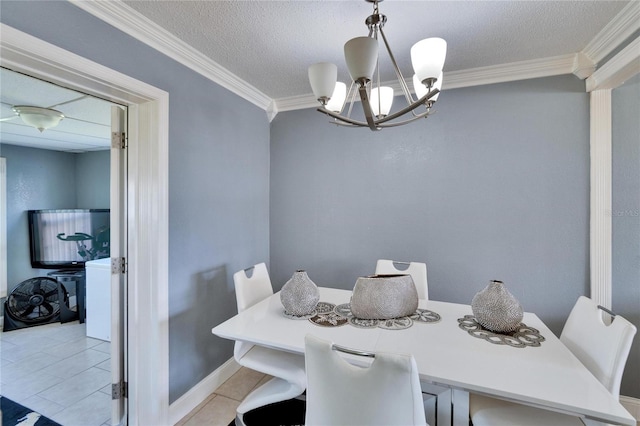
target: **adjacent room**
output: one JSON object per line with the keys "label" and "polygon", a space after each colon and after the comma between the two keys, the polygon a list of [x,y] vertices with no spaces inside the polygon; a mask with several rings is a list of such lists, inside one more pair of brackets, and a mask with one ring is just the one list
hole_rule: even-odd
{"label": "adjacent room", "polygon": [[2,313],[3,331],[0,335],[0,356],[2,360],[2,396],[30,408],[61,424],[102,425],[111,418],[110,275],[110,259],[110,155],[111,103],[6,69],[1,67],[0,118],[0,153],[2,157],[4,194],[2,217],[6,218],[7,257],[5,261],[6,285],[2,290]]}

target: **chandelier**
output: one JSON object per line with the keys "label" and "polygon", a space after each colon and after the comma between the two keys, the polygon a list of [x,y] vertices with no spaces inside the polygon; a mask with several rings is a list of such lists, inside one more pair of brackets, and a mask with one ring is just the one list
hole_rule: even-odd
{"label": "chandelier", "polygon": [[[373,14],[367,17],[365,23],[369,30],[368,36],[352,38],[344,46],[345,60],[352,80],[348,92],[345,84],[337,80],[337,65],[325,62],[317,63],[309,67],[308,74],[313,93],[321,105],[317,110],[335,119],[334,124],[352,127],[367,127],[374,131],[406,124],[429,115],[442,87],[442,70],[446,54],[446,41],[440,38],[428,38],[415,43],[411,49],[411,59],[414,71],[413,82],[416,98],[414,98],[399,68],[383,30],[387,17],[379,12],[378,3],[384,0],[364,0],[373,4]],[[378,39],[380,35],[387,51],[407,105],[395,112],[390,113],[394,97],[394,88],[380,85],[380,79],[378,53]],[[366,121],[350,118],[357,93],[359,97]],[[349,105],[346,115],[342,115],[347,103]]]}

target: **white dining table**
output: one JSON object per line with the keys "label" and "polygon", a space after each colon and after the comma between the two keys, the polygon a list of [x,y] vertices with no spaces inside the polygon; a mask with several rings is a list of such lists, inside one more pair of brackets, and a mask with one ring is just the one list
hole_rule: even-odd
{"label": "white dining table", "polygon": [[[452,389],[453,425],[468,425],[468,392],[477,393],[613,424],[636,426],[636,421],[593,375],[561,342],[534,313],[525,313],[522,322],[538,330],[545,339],[538,347],[526,347],[520,348],[496,344],[473,336],[459,327],[458,319],[473,313],[468,305],[420,299],[419,307],[440,314],[441,320],[435,323],[415,323],[410,327],[399,331],[379,328],[359,328],[348,324],[337,327],[323,327],[306,320],[288,318],[284,315],[278,292],[248,309],[213,328],[212,333],[222,338],[244,341],[284,351],[304,354],[304,335],[312,334],[340,345],[365,351],[411,353],[416,360],[421,381]],[[336,304],[349,303],[351,291],[320,287],[320,301]]]}

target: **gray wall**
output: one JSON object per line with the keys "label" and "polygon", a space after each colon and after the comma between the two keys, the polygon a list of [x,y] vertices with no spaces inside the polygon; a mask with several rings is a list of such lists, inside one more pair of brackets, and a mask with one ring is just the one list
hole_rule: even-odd
{"label": "gray wall", "polygon": [[170,402],[175,400],[231,356],[231,343],[211,336],[210,328],[236,312],[231,273],[254,263],[271,259],[270,271],[277,290],[297,268],[305,268],[319,285],[351,288],[357,276],[372,273],[377,257],[428,262],[430,295],[434,299],[467,302],[493,278],[503,279],[528,310],[537,312],[558,333],[577,296],[588,293],[589,127],[588,97],[581,82],[570,76],[447,91],[438,100],[437,113],[425,122],[374,134],[366,130],[336,128],[326,123],[326,118],[311,110],[280,113],[270,128],[263,111],[101,21],[64,2],[18,2],[3,0],[0,4],[0,21],[169,92],[170,97],[169,196]]}
{"label": "gray wall", "polygon": [[4,143],[0,145],[0,156],[7,158],[7,281],[8,293],[24,280],[37,276],[45,276],[50,270],[31,268],[30,261],[27,210],[45,209],[92,208],[109,208],[109,199],[110,151],[104,151],[76,154],[17,146]]}
{"label": "gray wall", "polygon": [[66,2],[55,1],[29,2],[3,0],[0,4],[0,20],[6,24],[75,53],[169,92],[169,245],[169,370],[170,402],[174,401],[232,356],[232,342],[211,335],[211,328],[234,314],[236,310],[232,279],[233,272],[258,262],[269,261],[269,125],[265,112],[189,69]]}
{"label": "gray wall", "polygon": [[[619,88],[612,90],[612,148],[612,261],[612,306],[614,311],[624,316],[640,330],[640,73]],[[627,364],[621,388],[621,394],[640,398],[640,336],[636,335],[631,354]]]}
{"label": "gray wall", "polygon": [[110,150],[88,152],[76,155],[75,182],[77,196],[76,208],[109,208],[110,204]]}
{"label": "gray wall", "polygon": [[306,269],[316,284],[351,289],[358,276],[373,273],[377,258],[427,262],[429,293],[434,300],[466,303],[492,279],[502,279],[527,311],[534,311],[558,334],[579,294],[588,294],[589,246],[589,101],[583,82],[572,76],[557,77],[445,91],[436,104],[437,112],[424,122],[378,132],[332,126],[326,117],[312,109],[280,113],[271,125],[271,272],[274,286],[282,286],[296,269]]}

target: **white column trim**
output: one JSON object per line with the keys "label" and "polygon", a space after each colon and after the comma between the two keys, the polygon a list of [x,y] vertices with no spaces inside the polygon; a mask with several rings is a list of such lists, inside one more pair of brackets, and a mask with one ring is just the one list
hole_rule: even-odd
{"label": "white column trim", "polygon": [[0,65],[7,68],[139,110],[134,123],[130,122],[128,145],[128,184],[127,188],[128,208],[128,317],[128,419],[130,425],[168,425],[169,405],[168,332],[168,93],[152,86],[0,23]]}
{"label": "white column trim", "polygon": [[591,282],[590,286],[591,298],[597,303],[611,309],[612,289],[611,285],[612,277],[611,267],[612,255],[612,239],[611,194],[612,190],[611,181],[612,138],[611,115],[611,89],[591,91],[590,122],[590,151],[591,163],[590,184],[591,190],[590,213],[590,248]]}
{"label": "white column trim", "polygon": [[1,157],[0,158],[0,298],[6,297],[8,292],[7,283],[7,251],[6,228],[6,159]]}

